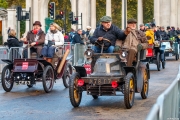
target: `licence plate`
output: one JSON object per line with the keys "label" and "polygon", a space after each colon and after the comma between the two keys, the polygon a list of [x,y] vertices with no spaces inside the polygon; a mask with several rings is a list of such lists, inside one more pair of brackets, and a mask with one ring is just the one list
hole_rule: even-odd
{"label": "licence plate", "polygon": [[89,79],[89,84],[95,84],[99,85],[106,84],[111,84],[111,79]]}
{"label": "licence plate", "polygon": [[172,57],[172,53],[169,53],[169,57]]}

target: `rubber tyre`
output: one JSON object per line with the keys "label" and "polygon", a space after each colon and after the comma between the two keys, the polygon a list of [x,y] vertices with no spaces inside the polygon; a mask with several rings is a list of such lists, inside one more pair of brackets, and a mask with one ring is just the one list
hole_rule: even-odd
{"label": "rubber tyre", "polygon": [[176,54],[175,57],[176,60],[180,59],[179,58],[179,54]]}
{"label": "rubber tyre", "polygon": [[141,94],[142,99],[146,99],[148,97],[149,85],[148,73],[147,69],[143,71],[143,85],[142,89]]}
{"label": "rubber tyre", "polygon": [[27,84],[28,88],[32,88],[34,86],[32,85],[28,85]]}
{"label": "rubber tyre", "polygon": [[80,105],[82,97],[82,92],[79,92],[78,89],[77,84],[77,80],[80,79],[80,75],[76,72],[75,74],[74,72],[70,78],[70,82],[69,91],[70,100],[71,104],[75,107],[78,107]]}
{"label": "rubber tyre", "polygon": [[162,63],[162,68],[165,69],[166,63],[166,59],[164,55],[164,61]]}
{"label": "rubber tyre", "polygon": [[129,72],[126,76],[125,78],[124,91],[124,103],[127,109],[129,109],[133,106],[134,102],[135,94],[135,82],[134,78],[133,73]]}
{"label": "rubber tyre", "polygon": [[98,99],[98,96],[97,95],[93,95],[91,96],[95,99]]}
{"label": "rubber tyre", "polygon": [[156,61],[157,69],[159,72],[161,67],[160,60],[160,53],[158,52],[156,56]]}
{"label": "rubber tyre", "polygon": [[72,68],[71,64],[67,63],[65,67],[63,77],[62,76],[64,86],[67,88],[69,87],[70,76],[72,75]]}
{"label": "rubber tyre", "polygon": [[[54,72],[53,68],[49,65],[47,65],[44,70],[43,73],[42,81],[44,90],[47,94],[48,93],[52,91],[54,83]],[[49,81],[49,85],[47,85],[47,79]]]}
{"label": "rubber tyre", "polygon": [[[12,90],[14,82],[12,78],[10,77],[12,77],[11,74],[11,66],[10,65],[6,65],[3,69],[2,71],[1,78],[2,85],[3,89],[7,92],[10,92]],[[9,85],[10,86],[7,86],[7,82]],[[5,80],[8,79],[10,80]]]}

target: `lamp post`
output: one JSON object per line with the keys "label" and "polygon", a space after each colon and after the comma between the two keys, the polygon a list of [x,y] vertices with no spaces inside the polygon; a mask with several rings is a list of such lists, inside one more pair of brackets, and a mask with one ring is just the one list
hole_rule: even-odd
{"label": "lamp post", "polygon": [[124,28],[125,29],[127,25],[127,0],[122,0],[122,30]]}
{"label": "lamp post", "polygon": [[127,24],[127,0],[124,0],[124,30],[126,28]]}

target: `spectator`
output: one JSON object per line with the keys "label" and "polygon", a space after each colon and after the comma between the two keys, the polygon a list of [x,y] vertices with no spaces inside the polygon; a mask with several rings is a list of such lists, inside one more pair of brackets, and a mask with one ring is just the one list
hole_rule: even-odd
{"label": "spectator", "polygon": [[72,28],[71,27],[71,32],[69,34],[69,38],[70,42],[73,42],[73,39],[75,34],[75,30]]}
{"label": "spectator", "polygon": [[70,42],[69,38],[69,34],[67,33],[65,33],[64,40],[66,42]]}
{"label": "spectator", "polygon": [[178,26],[176,31],[177,35],[180,34],[180,28]]}
{"label": "spectator", "polygon": [[147,31],[145,29],[145,28],[144,24],[140,24],[140,30],[143,32]]}
{"label": "spectator", "polygon": [[7,43],[9,48],[14,47],[22,47],[23,45],[23,41],[19,41],[16,37],[16,33],[14,29],[12,29],[9,31],[9,35],[8,33],[9,38],[7,39]]}
{"label": "spectator", "polygon": [[[29,31],[27,34],[25,41],[27,41],[30,45],[31,46],[30,51],[31,55],[34,51],[35,52],[37,53],[37,57],[40,57],[41,55],[41,51],[44,44],[45,38],[45,34],[43,30],[42,32],[41,25],[40,21],[35,21],[33,24],[33,30]],[[24,52],[24,57],[27,58],[27,48]]]}
{"label": "spectator", "polygon": [[84,45],[84,43],[81,37],[82,33],[82,30],[80,29],[78,29],[76,34],[74,36],[72,44],[73,43],[74,44],[79,43]]}

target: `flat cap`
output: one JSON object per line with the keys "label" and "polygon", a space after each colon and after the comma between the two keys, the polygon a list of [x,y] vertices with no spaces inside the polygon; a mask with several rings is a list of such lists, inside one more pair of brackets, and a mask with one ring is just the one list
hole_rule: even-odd
{"label": "flat cap", "polygon": [[127,23],[137,23],[137,20],[133,18],[132,18],[128,20]]}
{"label": "flat cap", "polygon": [[144,24],[140,24],[140,27],[144,26]]}
{"label": "flat cap", "polygon": [[100,20],[100,22],[108,22],[112,21],[112,18],[109,16],[103,16]]}

